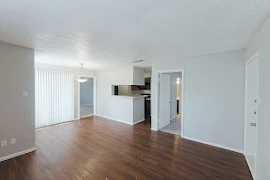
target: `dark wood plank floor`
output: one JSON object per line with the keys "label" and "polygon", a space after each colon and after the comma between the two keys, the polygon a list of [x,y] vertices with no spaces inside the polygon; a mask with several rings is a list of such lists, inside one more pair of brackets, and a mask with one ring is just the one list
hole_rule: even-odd
{"label": "dark wood plank floor", "polygon": [[0,180],[14,179],[23,180],[39,179],[52,180],[56,179],[65,180],[70,179],[83,180],[81,179],[98,180],[123,179],[128,180],[136,179],[151,180],[169,179],[176,180],[206,180],[227,179],[225,180],[240,179],[247,180],[252,179],[243,155],[233,152],[182,139],[180,137],[162,132],[155,132],[150,130],[150,125],[142,123],[134,126],[127,125],[98,117],[94,117],[60,125],[54,126],[36,131],[36,141],[37,151],[9,160],[0,163]]}

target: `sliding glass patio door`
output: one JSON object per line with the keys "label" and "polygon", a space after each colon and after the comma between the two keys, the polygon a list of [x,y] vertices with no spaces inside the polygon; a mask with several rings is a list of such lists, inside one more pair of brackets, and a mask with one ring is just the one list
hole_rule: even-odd
{"label": "sliding glass patio door", "polygon": [[69,121],[74,120],[74,75],[69,73],[49,71],[45,70],[39,70],[38,68],[35,72],[35,124],[36,128],[42,127]]}

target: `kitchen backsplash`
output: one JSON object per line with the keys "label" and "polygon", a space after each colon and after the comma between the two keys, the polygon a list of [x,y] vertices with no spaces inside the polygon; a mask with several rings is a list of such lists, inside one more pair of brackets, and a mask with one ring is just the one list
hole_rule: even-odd
{"label": "kitchen backsplash", "polygon": [[133,94],[136,95],[147,94],[151,94],[151,90],[132,90]]}
{"label": "kitchen backsplash", "polygon": [[151,90],[132,90],[130,85],[119,85],[118,88],[118,95],[124,95],[131,96],[136,95],[147,94],[151,94]]}

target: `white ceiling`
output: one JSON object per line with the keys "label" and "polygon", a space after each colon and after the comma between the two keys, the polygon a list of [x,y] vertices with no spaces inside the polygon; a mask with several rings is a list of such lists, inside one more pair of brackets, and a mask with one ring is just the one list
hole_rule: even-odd
{"label": "white ceiling", "polygon": [[176,60],[181,57],[193,56],[242,49],[246,47],[251,37],[270,13],[270,0],[0,0],[0,40],[35,49],[42,52],[37,53],[37,62],[69,66],[79,66],[79,62],[85,62],[87,68],[98,69],[104,69],[118,66],[122,64],[131,64],[132,61],[142,59],[147,60],[146,65],[159,61]]}

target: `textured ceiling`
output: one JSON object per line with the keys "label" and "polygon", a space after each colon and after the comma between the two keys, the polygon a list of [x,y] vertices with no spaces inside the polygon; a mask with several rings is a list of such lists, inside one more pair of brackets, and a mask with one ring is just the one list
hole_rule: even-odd
{"label": "textured ceiling", "polygon": [[69,66],[79,66],[79,62],[85,62],[87,68],[98,69],[104,69],[118,66],[122,64],[129,64],[133,61],[141,59],[146,60],[146,64],[159,61],[175,60],[184,57],[221,52],[245,48],[252,36],[269,14],[270,8],[270,0],[0,0],[0,40],[35,49],[42,52],[37,53],[37,62]]}

